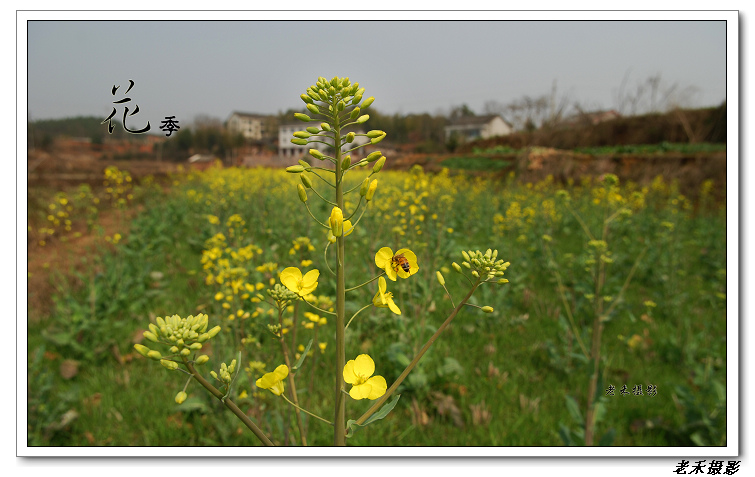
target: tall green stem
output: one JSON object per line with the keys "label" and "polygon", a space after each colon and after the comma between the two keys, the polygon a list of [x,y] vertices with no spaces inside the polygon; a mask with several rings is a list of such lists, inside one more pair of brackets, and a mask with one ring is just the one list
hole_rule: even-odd
{"label": "tall green stem", "polygon": [[[336,380],[335,389],[334,446],[345,446],[346,415],[345,404],[345,385],[343,375],[343,371],[346,362],[345,355],[345,270],[344,263],[345,251],[344,236],[337,237],[336,298],[336,367],[335,372]],[[343,188],[343,173],[341,163],[341,152],[340,148],[341,136],[338,114],[335,114],[333,126],[334,132],[334,146],[336,150],[335,168],[336,172],[336,203],[343,212],[344,207]],[[334,111],[336,108],[336,102],[332,101]]]}

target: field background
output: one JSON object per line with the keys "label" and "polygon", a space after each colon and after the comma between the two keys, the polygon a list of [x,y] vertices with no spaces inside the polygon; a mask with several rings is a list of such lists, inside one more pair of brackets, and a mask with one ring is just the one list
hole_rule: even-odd
{"label": "field background", "polygon": [[[617,302],[603,332],[600,392],[615,385],[617,395],[604,397],[596,440],[615,446],[726,445],[726,246],[725,147],[701,144],[686,149],[669,144],[643,150],[577,150],[490,147],[388,161],[373,203],[347,244],[347,288],[375,277],[374,254],[382,246],[412,248],[419,258],[420,272],[409,280],[389,284],[403,315],[371,307],[357,317],[347,333],[347,358],[368,352],[389,384],[452,308],[434,274],[441,269],[455,301],[467,290],[450,263],[463,261],[460,251],[493,248],[511,264],[505,275],[511,283],[480,288],[472,303],[494,307],[492,315],[469,308],[459,315],[402,387],[399,404],[387,418],[357,433],[347,444],[379,446],[555,446],[580,443],[580,419],[584,418],[591,367],[579,345],[589,342],[593,323],[591,257],[585,226],[599,236],[604,219],[620,208],[629,210],[611,223],[607,242],[611,257],[603,296]],[[254,256],[243,264],[246,282],[262,290],[287,265],[322,271],[316,295],[333,296],[334,286],[322,259],[326,235],[307,215],[295,192],[299,178],[280,169],[212,167],[202,172],[126,161],[72,161],[70,169],[89,170],[85,185],[46,181],[29,183],[28,445],[36,446],[110,446],[259,445],[233,416],[195,384],[188,386],[189,399],[180,406],[173,401],[186,379],[135,353],[133,347],[154,317],[206,313],[225,329],[211,351],[206,374],[243,348],[242,371],[233,390],[234,401],[279,444],[297,444],[293,413],[280,399],[254,385],[256,379],[282,362],[279,348],[265,333],[269,308],[236,295],[230,312],[216,298],[223,286],[207,283],[202,258],[212,237],[222,232],[234,250],[253,245]],[[294,349],[312,339],[327,344],[323,353],[315,346],[297,379],[302,404],[313,412],[331,419],[333,339],[332,323],[310,329],[302,308],[290,328]],[[310,445],[331,445],[332,431],[314,419],[306,423]],[[373,299],[374,286],[349,295],[348,316]],[[110,164],[135,174],[110,180],[104,185],[103,169]],[[358,417],[370,403],[348,401],[347,419]],[[608,172],[619,175],[619,189],[608,189],[599,177]],[[642,396],[618,394],[623,385],[644,387]],[[314,214],[323,221],[330,213],[310,197]],[[315,249],[294,247],[305,236]],[[646,395],[648,385],[657,385],[657,396]],[[354,186],[367,174],[354,173]],[[227,317],[238,309],[248,316]]]}

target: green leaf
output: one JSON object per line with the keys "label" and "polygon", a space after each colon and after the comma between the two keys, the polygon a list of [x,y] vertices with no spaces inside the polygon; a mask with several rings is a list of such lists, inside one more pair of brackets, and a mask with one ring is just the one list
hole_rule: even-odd
{"label": "green leaf", "polygon": [[397,403],[401,395],[395,395],[393,399],[382,407],[382,408],[365,421],[363,425],[356,424],[356,420],[348,420],[346,437],[349,438],[353,436],[356,431],[367,426],[373,422],[383,419],[390,413]]}
{"label": "green leaf", "polygon": [[300,368],[308,353],[313,342],[311,338],[305,349],[302,353],[300,357],[297,361],[293,367],[291,371],[295,372]]}
{"label": "green leaf", "polygon": [[575,423],[580,425],[584,425],[584,420],[579,409],[578,403],[576,401],[573,397],[566,395],[566,405],[567,409]]}
{"label": "green leaf", "polygon": [[571,438],[571,433],[570,429],[563,424],[560,424],[560,427],[558,432],[565,446],[573,446],[574,444]]}

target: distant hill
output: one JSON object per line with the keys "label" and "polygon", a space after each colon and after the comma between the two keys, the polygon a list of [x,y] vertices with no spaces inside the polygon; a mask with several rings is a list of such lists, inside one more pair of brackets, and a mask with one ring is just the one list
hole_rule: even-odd
{"label": "distant hill", "polygon": [[102,123],[105,117],[83,116],[78,117],[59,119],[33,121],[28,124],[30,141],[33,140],[38,143],[44,142],[45,137],[48,139],[63,136],[81,138],[89,138],[94,143],[100,143],[108,136],[114,139],[120,139],[133,138],[134,135],[126,133],[117,121],[113,130],[112,135],[108,133],[107,125]]}

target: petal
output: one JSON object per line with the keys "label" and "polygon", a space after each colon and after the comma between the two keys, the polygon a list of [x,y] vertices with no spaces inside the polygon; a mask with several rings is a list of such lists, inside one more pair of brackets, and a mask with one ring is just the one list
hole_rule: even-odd
{"label": "petal", "polygon": [[366,354],[362,354],[357,357],[354,362],[354,373],[358,376],[365,378],[372,376],[375,370],[375,366],[374,362],[370,356]]}
{"label": "petal", "polygon": [[284,391],[284,385],[283,381],[279,381],[269,389],[274,394],[278,396],[280,396]]}
{"label": "petal", "polygon": [[344,237],[349,235],[353,232],[355,228],[349,220],[345,220],[343,223]]}
{"label": "petal", "polygon": [[366,397],[371,400],[376,399],[384,395],[387,389],[387,384],[385,380],[382,376],[373,376],[364,384],[369,384],[371,387],[369,394]]}
{"label": "petal", "polygon": [[371,385],[366,383],[357,386],[353,386],[349,392],[350,396],[355,400],[359,400],[367,398],[370,394],[371,390]]}
{"label": "petal", "polygon": [[387,284],[384,278],[381,276],[378,281],[379,287],[379,292],[381,295],[384,294],[387,288]]}
{"label": "petal", "polygon": [[385,305],[384,296],[379,292],[377,292],[374,297],[373,300],[373,305],[377,307],[383,307],[387,305]]}
{"label": "petal", "polygon": [[274,373],[270,372],[272,373],[267,373],[257,380],[256,383],[257,387],[264,389],[268,389],[272,387],[275,383],[279,381],[279,380],[275,378]]}
{"label": "petal", "polygon": [[353,384],[358,382],[359,378],[354,372],[354,368],[355,360],[349,360],[345,365],[343,372],[343,376],[346,383]]}
{"label": "petal", "polygon": [[319,276],[319,270],[313,269],[315,270],[311,270],[304,275],[302,281],[303,287],[309,287],[316,284]]}
{"label": "petal", "polygon": [[299,293],[299,282],[302,278],[301,272],[298,268],[294,267],[289,267],[280,272],[280,280],[282,284],[295,293]]}
{"label": "petal", "polygon": [[375,262],[378,267],[382,269],[390,268],[391,261],[393,256],[392,250],[388,247],[384,247],[377,251],[375,258]]}
{"label": "petal", "polygon": [[289,371],[288,367],[284,364],[277,367],[273,372],[277,380],[281,381],[287,377],[289,373]]}
{"label": "petal", "polygon": [[401,316],[401,312],[397,305],[394,302],[392,298],[388,298],[388,306],[390,310],[394,313]]}

